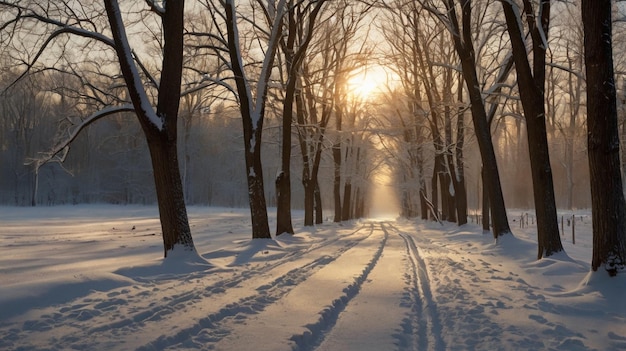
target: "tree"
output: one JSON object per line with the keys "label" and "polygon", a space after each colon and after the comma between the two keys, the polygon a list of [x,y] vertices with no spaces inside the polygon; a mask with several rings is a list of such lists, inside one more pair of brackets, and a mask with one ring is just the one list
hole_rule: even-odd
{"label": "tree", "polygon": [[[174,251],[195,252],[187,215],[178,162],[177,141],[177,122],[180,97],[183,56],[183,29],[184,1],[168,2],[161,6],[154,1],[146,1],[153,13],[159,18],[162,28],[162,50],[161,73],[159,81],[149,73],[141,63],[138,56],[131,48],[126,32],[121,10],[117,0],[104,0],[105,18],[111,32],[112,38],[106,36],[106,27],[97,28],[100,22],[93,18],[86,20],[81,16],[90,16],[101,12],[84,13],[88,8],[83,7],[79,10],[72,9],[68,3],[50,2],[47,7],[32,3],[32,8],[1,0],[0,5],[13,14],[0,29],[28,32],[33,23],[41,25],[46,28],[51,28],[43,42],[33,41],[40,45],[33,59],[27,62],[27,68],[22,76],[26,75],[42,57],[48,45],[55,40],[64,36],[77,36],[91,42],[100,44],[115,53],[127,90],[130,103],[114,106],[107,106],[87,118],[70,133],[69,137],[56,146],[52,152],[47,155],[48,160],[65,149],[83,129],[99,119],[125,111],[134,111],[141,126],[150,151],[162,230],[165,257]],[[156,109],[146,91],[145,84],[156,89]],[[8,40],[19,38],[11,35]],[[66,20],[55,19],[60,17]]]}
{"label": "tree", "polygon": [[271,239],[269,227],[265,195],[261,155],[261,146],[267,96],[272,68],[280,42],[283,28],[282,24],[286,6],[286,0],[280,0],[276,5],[271,1],[262,9],[272,24],[269,32],[262,65],[254,96],[251,88],[250,81],[244,68],[237,20],[238,18],[234,0],[224,0],[223,5],[225,12],[225,23],[227,31],[227,47],[236,86],[243,127],[244,148],[252,225],[252,238]]}
{"label": "tree", "polygon": [[460,60],[463,76],[469,97],[473,123],[483,163],[483,172],[484,185],[488,190],[491,213],[493,220],[493,234],[496,239],[511,232],[508,222],[501,186],[499,173],[486,112],[476,68],[476,61],[471,27],[472,19],[472,0],[460,0],[461,14],[461,22],[457,16],[456,7],[453,0],[444,0],[448,15],[438,14],[442,18],[447,18],[449,22],[454,45]]}
{"label": "tree", "polygon": [[[322,153],[325,149],[324,141],[328,138],[329,124],[335,108],[334,104],[337,87],[341,73],[339,69],[346,58],[345,43],[354,36],[354,32],[346,32],[342,26],[337,26],[329,20],[323,20],[313,40],[308,54],[303,59],[301,70],[301,91],[295,96],[296,104],[296,122],[298,139],[302,158],[302,184],[304,188],[304,208],[305,212],[304,225],[311,226],[315,223],[319,224],[323,222],[320,188],[318,179],[322,158]],[[340,6],[337,13],[341,19],[343,13],[351,9],[347,6]],[[335,210],[340,210],[340,206],[335,205]],[[338,221],[342,220],[339,214]],[[332,7],[330,13],[334,12]]]}
{"label": "tree", "polygon": [[526,19],[532,41],[533,65],[531,70],[526,46],[525,35],[521,30],[522,26],[519,8],[510,1],[502,1],[503,8],[510,38],[518,81],[518,86],[526,121],[535,209],[537,219],[538,241],[538,259],[563,251],[557,220],[556,206],[546,130],[545,91],[545,70],[548,31],[550,16],[550,0],[541,0],[538,7],[539,15],[535,15],[535,11],[531,0],[524,0],[523,13]]}
{"label": "tree", "polygon": [[[415,2],[410,5],[400,1],[390,3],[385,5],[385,24],[381,26],[382,33],[390,49],[385,58],[390,68],[399,76],[403,91],[393,91],[387,94],[389,99],[388,104],[394,107],[387,118],[393,118],[392,126],[399,122],[403,129],[398,134],[401,139],[392,154],[400,153],[402,159],[397,159],[402,166],[403,171],[401,192],[403,215],[410,217],[417,215],[418,207],[422,219],[428,219],[429,207],[433,212],[437,211],[428,200],[426,194],[426,165],[425,146],[427,142],[427,132],[430,126],[428,112],[423,105],[423,94],[422,84],[428,80],[424,79],[426,67],[420,63],[420,57],[428,47],[422,43],[423,31],[431,25],[422,25],[420,9]],[[407,98],[401,100],[398,95]],[[403,102],[398,105],[398,99]]]}
{"label": "tree", "polygon": [[596,271],[602,266],[610,276],[614,276],[626,266],[626,208],[620,171],[619,140],[617,121],[616,93],[613,66],[612,39],[611,0],[582,0],[581,7],[584,32],[584,45],[587,86],[587,108],[588,152],[592,200],[593,241],[592,270]]}
{"label": "tree", "polygon": [[287,24],[287,36],[281,40],[281,46],[285,59],[287,79],[283,104],[281,150],[281,165],[279,173],[276,179],[277,207],[277,220],[276,235],[287,233],[294,234],[291,217],[291,175],[290,168],[292,141],[292,127],[296,94],[299,90],[297,84],[301,77],[301,66],[312,38],[317,17],[324,4],[325,0],[318,0],[312,9],[307,9],[314,3],[312,2],[305,6],[300,3],[296,4],[291,0],[288,3],[289,10]]}

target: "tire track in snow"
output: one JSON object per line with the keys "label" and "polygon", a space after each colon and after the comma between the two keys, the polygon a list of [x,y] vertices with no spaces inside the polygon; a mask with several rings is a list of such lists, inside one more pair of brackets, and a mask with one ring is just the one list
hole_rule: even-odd
{"label": "tire track in snow", "polygon": [[[343,289],[344,294],[335,299],[330,306],[319,312],[320,316],[317,322],[306,326],[308,331],[303,334],[294,335],[289,339],[295,342],[294,351],[311,351],[318,347],[324,340],[325,335],[335,326],[340,315],[345,309],[348,303],[358,295],[364,282],[366,281],[369,274],[378,262],[386,245],[389,234],[381,223],[381,229],[385,235],[377,250],[369,262],[364,268],[361,274],[349,285]],[[374,224],[372,223],[372,232]]]}
{"label": "tire track in snow", "polygon": [[[173,280],[157,281],[143,281],[137,278],[137,284],[113,292],[97,293],[100,297],[88,295],[78,300],[74,300],[63,306],[59,306],[59,310],[32,321],[26,321],[25,325],[34,325],[26,330],[14,330],[8,335],[0,336],[25,340],[31,338],[46,342],[50,346],[66,347],[73,345],[80,349],[89,349],[93,343],[102,343],[102,339],[111,338],[111,347],[118,349],[133,349],[137,347],[125,344],[141,342],[132,335],[151,334],[144,331],[148,328],[156,328],[162,337],[152,342],[165,345],[176,340],[162,334],[175,330],[175,335],[184,335],[186,330],[195,330],[200,325],[213,324],[224,318],[231,316],[254,313],[273,300],[272,288],[297,283],[298,275],[308,276],[316,270],[333,261],[342,254],[372,234],[372,225],[362,225],[348,234],[342,235],[333,240],[328,240],[315,244],[308,248],[293,251],[281,258],[254,269],[236,272],[233,276],[219,280],[207,286],[201,281],[208,273],[192,273]],[[259,280],[258,294],[241,299],[242,307],[238,307],[239,303],[226,306],[209,317],[189,322],[195,324],[189,327],[175,325],[172,329],[175,315],[194,309],[207,309],[198,304],[208,299],[232,302],[229,293],[247,283],[253,285],[255,280]],[[329,255],[315,256],[317,250],[339,243],[345,238],[349,238],[369,229],[369,233],[350,241]],[[302,260],[303,265],[271,281],[265,275],[284,266],[287,270],[289,265]],[[95,306],[101,304],[107,304],[107,313],[100,314]],[[164,294],[164,290],[183,291],[175,294]],[[60,337],[58,331],[61,327],[67,331]],[[150,347],[148,342],[145,349],[159,349]],[[82,323],[86,320],[91,320],[86,326]]]}
{"label": "tire track in snow", "polygon": [[[288,293],[296,286],[310,277],[316,272],[334,261],[346,252],[371,236],[374,231],[374,224],[358,228],[355,233],[368,227],[369,233],[363,237],[348,242],[332,254],[319,257],[306,264],[295,268],[267,283],[262,284],[256,288],[257,293],[241,298],[236,302],[224,306],[217,311],[197,320],[193,325],[179,330],[172,335],[163,335],[157,339],[137,348],[137,350],[161,350],[178,345],[182,342],[187,342],[195,337],[199,340],[192,346],[201,349],[208,349],[211,343],[216,343],[229,334],[229,323],[243,323],[249,316],[256,315]],[[308,250],[295,256],[287,262],[282,262],[281,264],[269,265],[271,268],[264,267],[264,272],[270,271],[281,265],[294,261],[316,250]],[[358,292],[358,288],[367,275],[361,278],[356,286],[350,286],[344,290],[349,294],[353,291]],[[329,245],[319,245],[316,249]],[[377,255],[382,251],[382,246]]]}
{"label": "tire track in snow", "polygon": [[436,304],[433,298],[430,286],[430,281],[424,259],[420,256],[419,251],[412,236],[408,234],[399,232],[399,235],[403,238],[406,245],[407,255],[409,259],[410,270],[407,274],[407,282],[411,287],[411,293],[409,296],[409,300],[413,307],[414,314],[413,319],[407,319],[404,324],[405,331],[414,336],[412,349],[417,350],[429,350],[442,351],[446,350],[446,346],[442,336],[442,328]]}

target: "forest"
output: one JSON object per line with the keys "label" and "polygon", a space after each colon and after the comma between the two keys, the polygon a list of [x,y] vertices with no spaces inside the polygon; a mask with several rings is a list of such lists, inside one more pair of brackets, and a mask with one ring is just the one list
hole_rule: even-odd
{"label": "forest", "polygon": [[[612,208],[593,229],[611,228],[603,251],[593,258],[593,270],[604,264],[611,274],[626,261],[626,221],[621,177],[626,173],[626,159],[620,151],[626,146],[626,89],[624,51],[626,11],[619,2],[502,1],[440,0],[401,1],[291,0],[237,2],[230,0],[103,2],[0,0],[0,89],[0,204],[19,206],[41,206],[90,203],[159,204],[165,256],[179,244],[187,251],[195,250],[185,206],[194,204],[250,208],[253,239],[294,232],[291,209],[304,209],[304,226],[365,217],[395,200],[403,217],[466,223],[469,215],[481,215],[484,228],[498,238],[510,231],[505,208],[534,209],[537,218],[540,258],[562,250],[556,221],[556,209],[592,208],[595,217]],[[268,225],[268,208],[276,211],[276,229]],[[394,195],[381,199],[379,187]]]}

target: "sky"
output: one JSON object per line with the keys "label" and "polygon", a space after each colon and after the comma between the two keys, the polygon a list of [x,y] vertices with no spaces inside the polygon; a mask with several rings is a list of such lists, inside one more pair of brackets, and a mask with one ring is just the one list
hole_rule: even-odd
{"label": "sky", "polygon": [[[562,239],[567,252],[536,261],[536,228],[532,220],[522,229],[519,224],[523,211],[509,211],[509,220],[514,233],[497,243],[475,223],[459,226],[385,217],[302,228],[303,213],[295,211],[296,234],[266,240],[250,240],[249,210],[208,207],[189,207],[189,216],[198,256],[172,255],[164,260],[156,206],[83,205],[35,208],[1,207],[0,212],[0,280],[0,350],[434,350],[626,350],[626,277],[609,278],[604,272],[590,273],[591,243],[591,219],[588,211],[559,213],[569,219],[575,213],[576,245],[571,242],[571,228],[565,224]],[[271,226],[275,224],[274,211],[270,211]]]}

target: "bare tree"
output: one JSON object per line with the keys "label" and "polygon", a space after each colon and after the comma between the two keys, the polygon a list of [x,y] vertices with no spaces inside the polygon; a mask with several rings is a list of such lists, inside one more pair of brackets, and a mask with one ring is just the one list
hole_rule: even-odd
{"label": "bare tree", "polygon": [[[44,41],[32,41],[39,46],[35,54],[26,64],[25,76],[38,61],[45,60],[44,52],[53,41],[65,36],[83,37],[87,43],[97,43],[107,50],[113,50],[126,86],[130,103],[116,106],[108,106],[89,116],[79,125],[47,156],[48,160],[66,148],[85,127],[102,118],[124,111],[134,111],[146,138],[150,152],[161,220],[165,257],[174,251],[195,252],[186,210],[178,162],[177,141],[177,122],[180,97],[183,55],[183,29],[184,1],[168,2],[161,6],[156,1],[146,1],[153,15],[157,17],[162,27],[162,57],[159,80],[150,74],[141,63],[138,56],[131,48],[122,17],[122,12],[117,0],[104,0],[104,9],[93,4],[75,9],[68,3],[50,2],[47,7],[35,3],[23,5],[1,0],[0,6],[11,13],[6,22],[0,25],[0,29],[34,35],[41,34],[31,29],[34,23],[48,30]],[[145,84],[156,90],[156,109],[146,90]],[[16,36],[10,35],[8,40],[18,40]],[[113,38],[105,35],[108,29]],[[108,22],[108,28],[103,27]]]}
{"label": "bare tree", "polygon": [[619,138],[617,126],[616,94],[613,65],[612,40],[611,0],[582,0],[581,7],[584,32],[584,45],[587,86],[587,110],[588,148],[592,201],[593,235],[593,253],[591,265],[594,272],[602,267],[613,277],[626,266],[626,208],[620,171],[619,146]]}
{"label": "bare tree", "polygon": [[279,46],[283,28],[282,23],[286,8],[286,0],[279,0],[276,5],[272,0],[263,6],[262,11],[272,24],[267,35],[267,43],[261,69],[254,96],[251,87],[250,80],[243,64],[237,13],[234,0],[225,0],[222,4],[225,11],[225,21],[227,32],[228,53],[238,95],[239,103],[243,126],[244,142],[244,148],[252,224],[252,238],[271,238],[269,228],[263,178],[261,154],[261,144],[267,97],[271,73],[277,51]]}
{"label": "bare tree", "polygon": [[470,103],[473,123],[483,163],[484,186],[488,189],[490,207],[493,220],[493,234],[496,239],[503,235],[511,233],[508,221],[501,188],[500,177],[494,150],[484,102],[476,69],[476,60],[474,48],[474,40],[472,30],[472,0],[459,0],[461,12],[460,22],[457,13],[457,7],[453,0],[444,0],[446,13],[442,13],[433,8],[430,10],[435,12],[439,18],[449,24],[448,28],[451,32],[455,48],[460,59],[463,77],[465,81]]}
{"label": "bare tree", "polygon": [[[403,178],[407,184],[402,187],[402,198],[404,214],[410,217],[416,215],[418,205],[422,219],[428,219],[429,208],[436,213],[436,209],[426,197],[426,166],[425,145],[427,141],[427,131],[430,127],[427,110],[423,105],[423,87],[426,67],[420,61],[420,57],[426,47],[422,42],[420,14],[418,4],[405,4],[401,2],[394,2],[385,5],[385,24],[380,27],[390,49],[385,58],[391,68],[400,78],[404,93],[399,91],[391,92],[389,98],[394,99],[389,104],[397,105],[399,100],[403,102],[400,107],[396,107],[390,113],[393,119],[398,119],[403,129],[400,133],[406,154],[402,163],[407,173]],[[413,195],[414,189],[410,183],[414,181],[417,186],[417,193]],[[406,96],[406,101],[399,96]]]}
{"label": "bare tree", "polygon": [[285,59],[287,79],[283,104],[282,120],[281,157],[281,168],[276,179],[277,205],[277,220],[276,235],[294,232],[291,217],[291,174],[290,170],[292,141],[292,127],[296,95],[299,91],[298,84],[301,78],[301,68],[303,60],[313,36],[317,17],[326,0],[321,0],[306,4],[296,3],[291,0],[288,2],[289,12],[287,18],[287,36],[281,40],[281,47]]}
{"label": "bare tree", "polygon": [[[535,208],[537,219],[538,241],[538,259],[563,251],[558,226],[552,172],[549,155],[546,128],[545,95],[546,50],[548,45],[547,41],[550,17],[550,0],[540,0],[538,7],[539,15],[536,15],[532,1],[524,0],[523,13],[512,1],[502,1],[503,8],[510,38],[518,81],[518,85],[526,122]],[[522,31],[521,12],[526,19],[532,41],[533,68],[531,68],[526,47],[525,35]]]}

